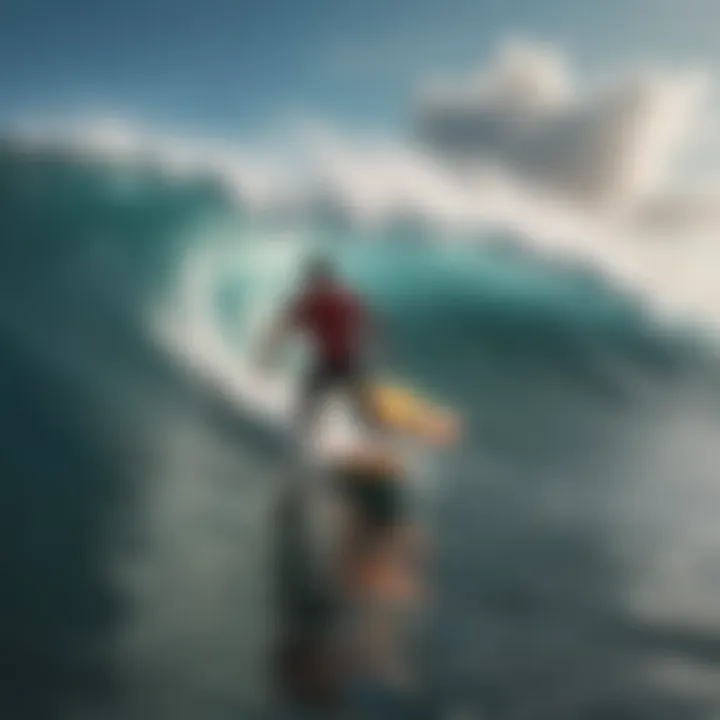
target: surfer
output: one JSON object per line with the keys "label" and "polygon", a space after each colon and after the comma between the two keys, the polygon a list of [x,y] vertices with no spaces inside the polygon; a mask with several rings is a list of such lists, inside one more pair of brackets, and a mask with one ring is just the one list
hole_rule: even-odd
{"label": "surfer", "polygon": [[406,633],[408,620],[426,595],[422,570],[425,542],[418,526],[408,519],[403,498],[406,471],[395,453],[376,443],[346,456],[335,470],[338,485],[349,513],[346,529],[340,584],[350,622],[348,642],[359,673],[396,687],[407,684],[409,671],[403,658],[403,637]]}
{"label": "surfer", "polygon": [[366,385],[364,363],[370,341],[378,336],[363,300],[339,278],[330,260],[323,257],[314,257],[306,269],[304,285],[274,326],[267,339],[263,355],[264,360],[270,360],[281,342],[292,332],[301,332],[314,347],[314,359],[302,387],[297,416],[300,428],[312,428],[327,392],[336,388],[344,391],[352,402],[360,418],[368,428],[375,429],[378,425],[378,419]]}

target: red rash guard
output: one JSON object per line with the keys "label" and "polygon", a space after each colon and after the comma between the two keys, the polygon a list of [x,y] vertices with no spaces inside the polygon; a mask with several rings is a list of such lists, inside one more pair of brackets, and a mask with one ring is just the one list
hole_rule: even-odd
{"label": "red rash guard", "polygon": [[292,310],[291,316],[294,324],[309,333],[316,344],[320,361],[327,363],[348,362],[354,360],[357,353],[362,327],[365,320],[365,315],[361,304],[357,298],[347,290],[338,286],[332,286],[322,289],[309,291],[299,298]]}

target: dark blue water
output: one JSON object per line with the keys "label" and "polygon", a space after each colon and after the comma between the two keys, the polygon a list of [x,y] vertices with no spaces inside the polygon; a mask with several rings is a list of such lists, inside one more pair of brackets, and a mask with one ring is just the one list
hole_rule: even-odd
{"label": "dark blue water", "polygon": [[[425,659],[429,670],[424,708],[429,717],[620,720],[705,719],[720,707],[720,534],[714,530],[720,505],[716,361],[651,321],[636,299],[621,296],[599,271],[552,267],[536,256],[495,243],[459,251],[379,233],[371,243],[352,241],[349,231],[316,227],[302,231],[335,243],[349,276],[368,293],[392,339],[389,364],[462,410],[469,435],[458,451],[438,459],[439,470],[427,507],[435,531],[438,618]],[[169,181],[158,169],[79,162],[60,153],[17,153],[9,145],[0,151],[0,506],[3,543],[0,582],[0,717],[7,718],[240,718],[269,715],[263,683],[266,641],[272,625],[264,590],[272,492],[277,486],[277,448],[232,401],[200,381],[149,330],[149,314],[176,291],[184,260],[222,233],[224,243],[258,242],[258,228],[211,177]],[[244,306],[247,287],[224,277],[217,287],[217,330],[232,343],[232,315]]]}

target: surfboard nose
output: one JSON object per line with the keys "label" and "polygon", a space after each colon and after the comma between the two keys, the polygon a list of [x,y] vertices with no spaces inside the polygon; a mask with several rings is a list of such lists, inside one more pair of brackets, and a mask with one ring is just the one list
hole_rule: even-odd
{"label": "surfboard nose", "polygon": [[391,383],[378,383],[371,385],[369,390],[371,403],[377,416],[382,424],[389,429],[411,435],[425,442],[441,446],[456,443],[461,437],[461,424],[457,415],[451,411],[438,405],[403,386]]}

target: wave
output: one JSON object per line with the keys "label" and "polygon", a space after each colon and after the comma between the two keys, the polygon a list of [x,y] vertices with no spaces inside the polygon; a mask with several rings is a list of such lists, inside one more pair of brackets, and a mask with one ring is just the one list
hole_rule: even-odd
{"label": "wave", "polygon": [[[436,369],[471,352],[487,364],[512,356],[515,363],[598,377],[619,363],[638,362],[657,369],[672,368],[688,350],[687,338],[657,322],[644,297],[630,295],[598,267],[569,258],[546,257],[515,232],[495,230],[460,238],[455,234],[404,223],[365,229],[317,218],[306,220],[261,217],[229,191],[225,177],[205,171],[170,177],[164,164],[123,154],[125,162],[95,154],[83,155],[66,146],[22,148],[6,143],[0,156],[0,211],[6,230],[4,270],[8,284],[34,282],[45,271],[69,284],[79,275],[88,275],[118,302],[141,317],[158,342],[231,392],[262,406],[276,414],[289,404],[292,391],[263,383],[246,367],[242,387],[238,363],[281,298],[291,288],[303,257],[318,246],[335,255],[344,272],[367,296],[387,326],[388,335],[398,339],[393,370],[420,374],[423,382],[443,382]],[[29,267],[34,279],[22,277]]]}
{"label": "wave", "polygon": [[[1,379],[11,391],[0,415],[9,453],[10,547],[20,548],[10,570],[16,591],[8,636],[26,682],[42,673],[47,702],[75,708],[88,684],[104,690],[120,674],[130,717],[209,717],[211,707],[243,708],[262,682],[255,658],[268,621],[263,593],[264,520],[279,480],[259,442],[242,421],[244,402],[258,407],[270,394],[242,369],[263,324],[291,286],[305,254],[320,246],[335,254],[344,272],[367,296],[386,328],[390,349],[383,366],[421,383],[461,409],[469,420],[467,444],[439,465],[443,476],[431,509],[442,539],[440,634],[432,670],[434,698],[444,709],[466,703],[482,715],[501,702],[518,714],[533,697],[539,719],[588,716],[611,705],[634,719],[657,718],[656,708],[693,701],[666,685],[668,652],[701,666],[694,639],[675,629],[689,618],[703,624],[712,656],[714,612],[697,598],[715,596],[703,564],[715,549],[709,529],[719,504],[714,485],[717,383],[703,373],[715,360],[688,334],[658,321],[645,296],[630,295],[600,266],[537,251],[515,228],[460,234],[410,222],[370,227],[323,218],[259,216],[229,188],[226,176],[207,171],[172,175],[160,163],[5,145],[0,151],[0,339],[4,347]],[[556,707],[539,695],[538,671],[569,692]],[[266,411],[285,413],[290,399],[281,388]],[[76,592],[88,612],[66,620]],[[629,687],[648,706],[626,708]],[[75,633],[84,633],[88,645],[78,650]],[[648,680],[648,664],[664,681]],[[107,677],[89,674],[96,664]]]}
{"label": "wave", "polygon": [[[121,120],[90,119],[67,123],[19,126],[3,144],[9,152],[29,156],[53,155],[74,163],[107,167],[128,186],[144,176],[182,185],[202,184],[243,215],[295,230],[300,227],[324,234],[373,237],[389,235],[443,243],[483,245],[500,237],[526,252],[571,268],[587,268],[608,278],[624,292],[641,298],[666,319],[703,324],[708,333],[718,313],[714,276],[709,269],[715,265],[714,228],[673,221],[664,226],[661,217],[644,224],[620,208],[586,207],[526,185],[494,166],[483,166],[471,172],[456,172],[422,148],[398,141],[355,141],[323,128],[302,128],[288,131],[279,142],[245,145],[215,140],[183,139]],[[665,200],[657,198],[660,212]]]}

